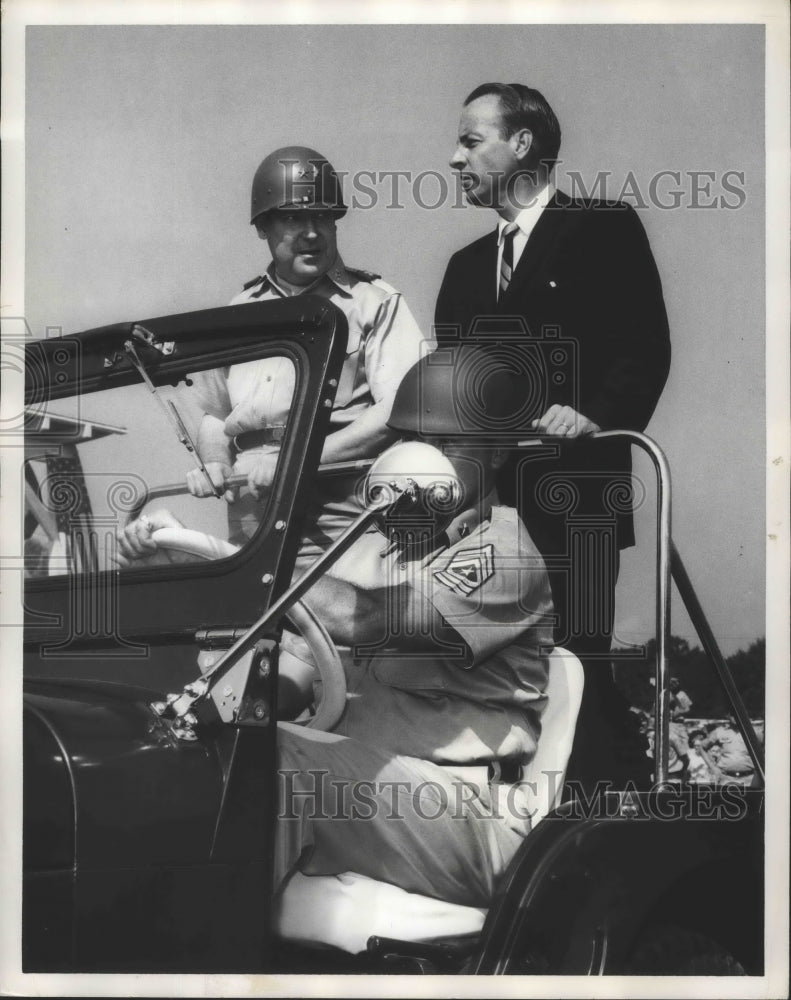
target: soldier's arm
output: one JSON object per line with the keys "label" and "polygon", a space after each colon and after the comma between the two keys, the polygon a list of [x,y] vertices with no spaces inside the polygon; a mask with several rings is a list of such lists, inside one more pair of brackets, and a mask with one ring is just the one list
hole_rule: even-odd
{"label": "soldier's arm", "polygon": [[385,448],[397,440],[398,435],[386,426],[398,386],[406,371],[419,361],[426,349],[426,341],[402,296],[380,282],[390,292],[379,307],[372,329],[364,342],[365,376],[373,401],[353,422],[327,436],[322,454],[322,462],[329,463],[376,456]]}
{"label": "soldier's arm", "polygon": [[361,589],[347,582],[330,577],[325,577],[316,582],[304,599],[322,620],[333,640],[340,645],[353,646],[364,644],[415,651],[437,651],[438,647],[467,648],[466,644],[455,629],[448,625],[434,606],[423,594],[406,584],[374,589]]}
{"label": "soldier's arm", "polygon": [[[208,474],[215,486],[221,488],[232,473],[232,461],[230,441],[225,431],[224,421],[206,412],[200,421],[196,445],[198,453],[206,468]],[[192,495],[200,497],[211,496],[205,477],[200,469],[191,469],[187,475],[187,487]],[[231,502],[234,498],[233,491],[229,490],[225,492],[225,499]]]}
{"label": "soldier's arm", "polygon": [[374,457],[397,439],[397,434],[387,427],[386,422],[390,414],[392,400],[387,398],[367,408],[350,424],[328,435],[323,448],[321,458],[322,463],[350,461],[360,458]]}

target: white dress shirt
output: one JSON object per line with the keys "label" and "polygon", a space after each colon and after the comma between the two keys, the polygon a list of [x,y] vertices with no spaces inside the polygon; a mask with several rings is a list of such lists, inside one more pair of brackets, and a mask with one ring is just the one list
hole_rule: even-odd
{"label": "white dress shirt", "polygon": [[[544,187],[532,201],[530,205],[524,208],[515,219],[518,229],[513,238],[513,270],[515,271],[530,235],[542,213],[554,195],[555,191],[554,185],[550,182]],[[496,284],[497,294],[499,299],[500,272],[503,250],[503,232],[509,222],[502,218],[498,223],[498,251],[496,272],[494,277]]]}

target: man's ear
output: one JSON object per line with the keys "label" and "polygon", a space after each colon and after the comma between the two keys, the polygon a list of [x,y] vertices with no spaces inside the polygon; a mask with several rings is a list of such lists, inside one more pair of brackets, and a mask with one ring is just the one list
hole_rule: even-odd
{"label": "man's ear", "polygon": [[259,238],[263,240],[267,240],[267,234],[265,229],[265,225],[263,217],[255,221],[255,227]]}
{"label": "man's ear", "polygon": [[514,150],[515,154],[520,161],[523,161],[527,156],[533,144],[533,136],[531,130],[523,128],[518,130],[510,137]]}

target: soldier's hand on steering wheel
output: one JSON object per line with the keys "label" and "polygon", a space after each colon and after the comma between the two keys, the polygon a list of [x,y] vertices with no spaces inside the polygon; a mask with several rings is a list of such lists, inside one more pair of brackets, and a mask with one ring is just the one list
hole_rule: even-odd
{"label": "soldier's hand on steering wheel", "polygon": [[171,527],[182,527],[181,522],[167,510],[163,509],[149,515],[144,514],[127,525],[116,534],[117,547],[115,551],[110,553],[110,558],[121,567],[127,567],[133,562],[151,556],[157,552],[159,547],[152,537],[153,533],[160,528]]}

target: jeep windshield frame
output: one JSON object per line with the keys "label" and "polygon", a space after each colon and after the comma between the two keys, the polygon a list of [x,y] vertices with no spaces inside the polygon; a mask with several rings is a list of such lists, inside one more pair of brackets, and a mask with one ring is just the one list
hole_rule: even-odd
{"label": "jeep windshield frame", "polygon": [[[51,445],[73,442],[74,429],[42,438],[50,402],[141,383],[140,375],[124,346],[132,338],[153,386],[176,386],[196,371],[239,364],[277,353],[294,365],[295,386],[276,477],[265,513],[255,535],[235,555],[215,561],[124,570],[97,569],[95,559],[82,562],[88,571],[25,580],[25,642],[28,647],[67,642],[74,649],[102,644],[95,633],[82,637],[74,632],[74,601],[114,592],[119,618],[108,630],[107,644],[113,645],[113,633],[147,642],[167,641],[215,625],[205,609],[216,606],[216,622],[249,626],[289,584],[299,542],[298,525],[306,509],[328,427],[334,395],[345,354],[348,331],[345,315],[326,299],[305,295],[275,302],[246,304],[110,325],[67,336],[31,342],[26,351],[26,424],[28,443],[45,440]],[[167,621],[151,621],[156,607],[168,608]],[[228,578],[218,601],[217,576]],[[132,333],[142,327],[147,332],[146,342]],[[179,588],[177,582],[189,580],[189,587]]]}

